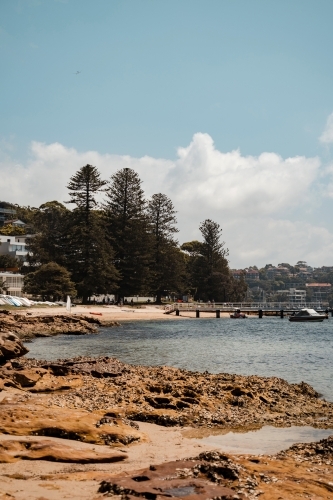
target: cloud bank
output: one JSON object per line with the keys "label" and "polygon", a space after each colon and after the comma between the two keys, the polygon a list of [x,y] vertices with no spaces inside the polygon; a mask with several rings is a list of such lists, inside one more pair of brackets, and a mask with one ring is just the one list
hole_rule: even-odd
{"label": "cloud bank", "polygon": [[200,237],[198,229],[199,223],[206,218],[212,218],[223,227],[223,236],[230,250],[230,262],[233,267],[242,267],[253,264],[261,265],[289,261],[306,260],[313,265],[332,263],[333,235],[326,228],[314,226],[292,215],[303,207],[311,210],[314,197],[314,186],[321,174],[321,164],[318,158],[295,157],[284,159],[274,153],[263,153],[259,156],[242,156],[238,150],[225,153],[216,149],[212,139],[208,134],[196,133],[188,146],[178,148],[176,160],[148,157],[137,158],[108,154],[101,154],[96,151],[81,152],[58,143],[48,144],[32,142],[26,163],[19,163],[3,152],[0,162],[0,200],[36,206],[53,199],[68,201],[66,186],[70,177],[82,166],[88,163],[98,166],[103,178],[107,179],[119,168],[130,167],[137,171],[143,181],[143,187],[147,196],[160,192],[167,194],[172,200],[177,210],[180,230],[179,238],[181,242]]}
{"label": "cloud bank", "polygon": [[332,144],[333,142],[333,113],[332,113],[328,116],[325,128],[322,134],[319,138],[320,142],[324,144]]}

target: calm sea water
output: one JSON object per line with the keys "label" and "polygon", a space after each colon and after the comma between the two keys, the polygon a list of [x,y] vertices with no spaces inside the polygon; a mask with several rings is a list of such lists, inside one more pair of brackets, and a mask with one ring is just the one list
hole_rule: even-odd
{"label": "calm sea water", "polygon": [[277,376],[296,383],[304,381],[310,384],[328,400],[333,402],[333,317],[321,323],[290,323],[287,319],[273,318],[238,320],[215,319],[195,319],[175,321],[145,321],[133,323],[129,322],[114,328],[102,328],[99,335],[74,336],[64,335],[48,338],[39,338],[26,345],[30,350],[29,357],[52,360],[59,358],[68,358],[80,355],[95,356],[105,355],[116,357],[125,362],[146,365],[168,365],[195,371],[224,372],[248,375]]}

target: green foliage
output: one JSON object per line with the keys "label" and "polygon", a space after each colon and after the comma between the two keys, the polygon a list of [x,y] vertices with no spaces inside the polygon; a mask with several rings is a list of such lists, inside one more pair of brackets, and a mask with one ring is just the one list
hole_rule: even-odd
{"label": "green foliage", "polygon": [[119,275],[113,263],[114,259],[113,251],[105,231],[105,222],[101,214],[94,209],[98,206],[96,196],[104,187],[106,182],[100,179],[100,174],[96,168],[90,165],[86,165],[79,170],[70,180],[68,187],[70,191],[71,203],[75,203],[77,206],[70,215],[68,227],[67,250],[66,260],[68,268],[71,272],[79,296],[83,298],[84,304],[88,299],[92,294],[106,293],[115,290]]}
{"label": "green foliage", "polygon": [[190,287],[195,293],[195,298],[204,300],[227,301],[236,301],[240,300],[244,297],[247,287],[244,280],[235,280],[232,276],[230,272],[227,259],[228,251],[224,246],[224,242],[220,240],[222,231],[219,224],[207,218],[200,226],[200,230],[203,237],[203,242],[193,241],[182,244],[181,249],[188,255],[187,264],[187,268],[190,282],[189,283]]}
{"label": "green foliage", "polygon": [[76,295],[75,286],[70,277],[70,273],[63,267],[54,262],[50,262],[41,266],[37,271],[27,274],[24,279],[24,292],[36,296],[42,296],[43,300],[57,300],[64,299],[66,295],[74,296]]}
{"label": "green foliage", "polygon": [[25,223],[30,226],[32,225],[35,212],[38,210],[37,208],[28,206],[21,206],[16,204],[14,208],[15,208],[16,212],[16,217],[21,220]]}
{"label": "green foliage", "polygon": [[164,194],[159,193],[153,195],[148,204],[147,212],[151,231],[153,247],[151,270],[151,289],[153,294],[156,295],[156,302],[161,303],[162,294],[169,295],[171,291],[178,293],[182,291],[185,285],[185,278],[186,272],[184,255],[179,251],[177,243],[172,236],[179,231],[175,226],[177,221],[175,216],[176,212],[171,200]]}
{"label": "green foliage", "polygon": [[7,270],[5,269],[19,268],[21,265],[22,264],[20,260],[15,257],[14,256],[5,254],[6,255],[0,255],[0,269],[2,269]]}
{"label": "green foliage", "polygon": [[118,293],[120,297],[144,294],[148,292],[151,279],[152,240],[149,228],[149,222],[145,211],[146,203],[138,174],[133,169],[125,168],[118,171],[111,176],[111,183],[106,192],[106,199],[104,207],[107,220],[108,233],[115,252],[115,264],[120,276]]}
{"label": "green foliage", "polygon": [[2,294],[6,292],[7,288],[8,288],[6,284],[6,280],[4,280],[4,279],[0,277],[0,293],[2,293]]}
{"label": "green foliage", "polygon": [[10,236],[15,236],[22,235],[26,234],[26,229],[12,224],[7,224],[7,225],[0,227],[0,234]]}
{"label": "green foliage", "polygon": [[91,165],[87,164],[78,171],[75,175],[70,178],[70,181],[67,187],[69,191],[70,199],[69,203],[74,203],[77,207],[85,212],[88,217],[92,210],[97,207],[98,203],[96,199],[96,194],[102,191],[107,182],[101,179],[100,174],[97,168]]}
{"label": "green foliage", "polygon": [[66,258],[70,217],[70,211],[62,204],[56,201],[52,201],[44,204],[34,211],[32,222],[35,232],[34,236],[29,239],[29,249],[28,262],[33,265],[43,264],[49,262],[55,262],[66,267]]}

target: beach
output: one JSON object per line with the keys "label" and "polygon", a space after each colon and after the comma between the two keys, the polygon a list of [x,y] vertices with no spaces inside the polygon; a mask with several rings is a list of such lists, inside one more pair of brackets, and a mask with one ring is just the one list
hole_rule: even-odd
{"label": "beach", "polygon": [[[178,317],[175,313],[165,314],[165,306],[151,305],[146,305],[134,306],[126,305],[121,306],[111,305],[78,305],[71,308],[71,315],[96,315],[102,323],[112,321],[123,321],[166,320],[170,320],[191,318],[195,318],[195,311],[181,311]],[[45,306],[41,307],[35,306],[28,310],[33,316],[46,315],[58,315],[66,312],[64,307],[49,307]],[[199,317],[206,318],[211,318],[215,316],[215,310],[213,307],[211,313],[201,312]],[[221,312],[221,317],[229,317],[229,312]],[[25,310],[23,314],[27,312]]]}
{"label": "beach", "polygon": [[[146,477],[152,486],[169,480],[171,491],[177,479],[187,493],[194,488],[207,488],[206,498],[255,499],[333,498],[333,447],[330,438],[323,439],[321,443],[305,444],[280,453],[246,454],[240,445],[238,452],[228,452],[204,436],[238,432],[244,433],[269,426],[280,428],[294,426],[311,427],[328,432],[333,426],[333,404],[321,399],[316,390],[306,383],[291,384],[281,378],[198,372],[164,366],[143,366],[128,364],[110,356],[65,358],[57,361],[38,360],[19,355],[14,359],[3,362],[0,371],[0,499],[58,499],[62,498],[99,500],[108,496],[124,499],[143,496],[141,482],[132,481],[131,477]],[[74,325],[95,330],[85,332],[98,334],[98,327],[115,326],[123,322],[189,319],[165,314],[163,308],[148,305],[139,309],[113,306],[76,306],[69,315],[63,308],[35,308],[5,315],[8,325],[25,324],[26,318],[32,318],[39,330],[54,324],[53,319],[57,316],[69,330]],[[185,493],[177,498],[187,498],[190,494]],[[46,337],[61,333],[52,331]],[[79,349],[80,337],[75,342]],[[133,493],[119,493],[125,490]],[[38,339],[42,343],[48,339]]]}

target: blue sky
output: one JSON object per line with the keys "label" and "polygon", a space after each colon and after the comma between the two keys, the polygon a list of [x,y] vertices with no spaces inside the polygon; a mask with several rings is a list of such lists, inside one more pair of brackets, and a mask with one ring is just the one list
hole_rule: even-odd
{"label": "blue sky", "polygon": [[[206,152],[193,159],[191,167],[180,165],[178,148],[189,148],[196,133],[208,134],[214,142],[214,149],[223,154],[239,149],[243,158],[257,158],[265,152],[272,153],[284,159],[302,157],[306,165],[314,157],[318,162],[315,173],[304,166],[307,182],[302,191],[296,188],[295,200],[283,190],[285,181],[297,184],[303,175],[302,170],[287,165],[285,170],[269,161],[265,168],[272,184],[276,175],[276,193],[270,193],[270,208],[261,206],[253,216],[248,208],[267,195],[264,185],[261,191],[251,188],[247,198],[228,184],[229,193],[223,192],[225,165],[221,170],[221,190],[213,195],[228,198],[231,190],[237,199],[244,198],[244,203],[229,202],[238,209],[225,211],[225,205],[211,205],[203,199],[212,195],[210,188],[197,195],[202,201],[201,212],[184,208],[181,203],[190,200],[180,193],[177,199],[181,231],[180,240],[198,236],[197,229],[203,217],[215,218],[225,230],[235,264],[244,265],[271,259],[294,259],[294,253],[278,240],[271,250],[268,242],[262,254],[254,251],[263,244],[261,230],[254,239],[258,227],[283,220],[296,226],[311,224],[311,231],[326,230],[324,241],[314,237],[308,248],[295,250],[295,257],[329,261],[331,249],[323,255],[322,246],[333,249],[332,198],[331,177],[333,126],[326,122],[333,111],[332,21],[333,17],[333,0],[49,0],[2,0],[0,4],[0,59],[1,69],[0,140],[1,170],[9,177],[19,163],[27,179],[39,165],[49,182],[41,191],[31,185],[32,198],[28,197],[20,176],[16,175],[12,192],[0,179],[0,199],[37,205],[62,194],[54,188],[55,172],[64,169],[69,176],[82,166],[79,162],[88,151],[102,164],[108,158],[103,170],[107,176],[127,157],[130,166],[145,155],[152,159],[152,171],[138,168],[149,189],[148,194],[168,189],[171,197],[174,189],[169,177],[176,178],[180,168],[184,189],[192,183],[192,167],[212,172]],[[56,151],[49,148],[56,143],[78,155],[70,155],[72,163],[65,165],[55,157]],[[241,227],[254,227],[244,241],[239,239],[236,230]],[[229,171],[241,183],[245,174],[237,170],[237,161]],[[155,184],[150,180],[153,171],[169,169],[166,179],[157,174]],[[198,140],[203,148],[211,149],[202,134]],[[247,162],[256,170],[260,163]],[[33,147],[34,143],[43,144],[44,149]],[[285,176],[289,168],[293,171],[292,177]],[[15,194],[23,199],[10,199]],[[223,155],[217,162],[227,160]]]}

